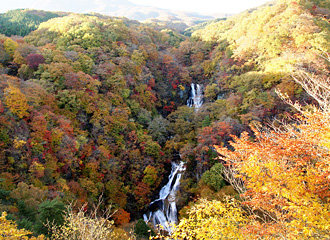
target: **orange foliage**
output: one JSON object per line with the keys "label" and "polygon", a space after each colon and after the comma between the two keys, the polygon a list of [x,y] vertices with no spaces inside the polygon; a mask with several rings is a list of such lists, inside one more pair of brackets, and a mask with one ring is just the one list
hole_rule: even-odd
{"label": "orange foliage", "polygon": [[284,126],[285,129],[280,129],[261,131],[253,128],[256,137],[256,141],[251,141],[247,133],[243,133],[240,138],[233,136],[234,140],[231,144],[236,150],[232,151],[225,148],[217,148],[218,153],[224,158],[221,158],[239,174],[235,177],[243,179],[246,190],[242,195],[245,200],[244,204],[254,213],[253,217],[259,222],[253,221],[247,228],[247,232],[263,237],[284,236],[291,239],[314,238],[328,236],[329,224],[329,184],[330,162],[330,129],[329,114],[316,110],[312,113],[304,112],[305,117],[297,116],[297,124]]}
{"label": "orange foliage", "polygon": [[117,210],[113,216],[114,219],[116,224],[119,225],[123,225],[127,223],[129,223],[130,219],[130,213],[127,212],[123,209],[121,208]]}
{"label": "orange foliage", "polygon": [[137,201],[140,207],[144,207],[149,201],[148,195],[149,197],[150,193],[150,188],[146,183],[140,182],[136,187],[134,191],[134,194]]}

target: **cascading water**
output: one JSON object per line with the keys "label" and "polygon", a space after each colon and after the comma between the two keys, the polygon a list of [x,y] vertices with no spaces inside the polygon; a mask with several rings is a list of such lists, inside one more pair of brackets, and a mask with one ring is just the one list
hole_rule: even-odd
{"label": "cascading water", "polygon": [[191,91],[189,99],[187,101],[187,106],[190,107],[194,107],[196,111],[197,110],[202,106],[203,102],[203,93],[201,85],[197,84],[191,83]]}
{"label": "cascading water", "polygon": [[[178,164],[172,161],[172,168],[171,172],[169,176],[169,180],[165,186],[161,189],[159,194],[159,198],[149,204],[149,212],[143,215],[144,221],[147,223],[151,221],[156,228],[161,225],[164,230],[171,234],[171,228],[172,224],[176,224],[178,219],[177,219],[176,196],[177,191],[178,191],[182,174],[185,169],[183,161]],[[203,102],[203,91],[201,85],[192,83],[191,86],[191,90],[189,98],[187,102],[187,107],[194,107],[196,111],[202,106]]]}
{"label": "cascading water", "polygon": [[144,214],[144,218],[145,222],[151,221],[156,228],[160,224],[164,230],[171,234],[171,225],[177,223],[176,194],[179,188],[181,178],[184,170],[185,170],[184,163],[180,162],[179,164],[172,162],[172,168],[171,173],[169,176],[169,180],[165,186],[161,189],[159,194],[159,198],[151,203],[149,207],[150,210],[148,214]]}

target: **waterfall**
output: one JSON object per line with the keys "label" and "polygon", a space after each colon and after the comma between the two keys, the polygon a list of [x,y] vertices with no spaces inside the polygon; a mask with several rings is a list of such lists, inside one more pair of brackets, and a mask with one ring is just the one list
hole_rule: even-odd
{"label": "waterfall", "polygon": [[176,194],[179,189],[180,182],[182,175],[183,171],[185,170],[184,163],[180,162],[179,164],[172,162],[172,167],[171,172],[169,176],[169,180],[165,186],[161,189],[159,194],[159,198],[154,201],[150,203],[149,209],[150,209],[149,213],[143,215],[145,222],[151,221],[156,228],[160,224],[164,230],[171,234],[171,225],[177,223]]}
{"label": "waterfall", "polygon": [[194,107],[196,111],[197,110],[202,106],[203,102],[203,93],[201,85],[197,84],[191,83],[191,90],[189,99],[187,101],[187,106],[190,107]]}

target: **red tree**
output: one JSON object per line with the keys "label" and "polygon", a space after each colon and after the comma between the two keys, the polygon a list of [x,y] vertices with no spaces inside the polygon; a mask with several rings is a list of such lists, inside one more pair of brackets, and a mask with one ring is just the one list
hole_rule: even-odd
{"label": "red tree", "polygon": [[35,70],[38,68],[39,64],[41,64],[45,62],[45,60],[43,56],[39,54],[29,54],[26,59],[29,66],[31,68]]}

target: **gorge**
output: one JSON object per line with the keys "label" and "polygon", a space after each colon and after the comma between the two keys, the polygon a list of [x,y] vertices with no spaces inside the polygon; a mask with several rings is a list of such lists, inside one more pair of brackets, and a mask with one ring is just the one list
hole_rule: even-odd
{"label": "gorge", "polygon": [[[176,224],[178,219],[177,215],[177,211],[176,202],[177,201],[176,194],[179,189],[180,185],[180,181],[185,170],[184,161],[179,162],[181,163],[171,162],[172,167],[171,172],[168,178],[168,182],[162,187],[159,194],[159,198],[150,203],[148,213],[144,214],[143,217],[144,221],[147,223],[151,221],[155,228],[161,228],[171,235],[171,227]],[[202,106],[203,102],[203,93],[201,85],[192,83],[191,88],[187,102],[187,106],[193,108],[196,112]]]}
{"label": "gorge", "polygon": [[[328,114],[317,110],[307,114],[301,111],[317,109],[318,99],[314,100],[305,88],[313,85],[318,89],[328,83],[329,61],[327,61],[329,28],[327,7],[328,1],[305,0],[301,1],[282,0],[226,19],[219,19],[199,25],[183,34],[163,25],[146,24],[124,18],[105,16],[95,13],[84,14],[51,12],[19,9],[0,15],[0,109],[0,215],[20,228],[30,231],[36,237],[42,234],[47,237],[51,235],[44,223],[52,222],[59,227],[71,224],[63,213],[69,202],[78,203],[71,213],[76,214],[80,208],[83,215],[92,221],[102,220],[103,212],[111,205],[108,230],[111,234],[120,232],[121,239],[147,239],[160,224],[170,239],[181,239],[179,229],[196,239],[217,239],[213,233],[234,239],[278,239],[279,233],[283,239],[329,239],[324,232],[326,228],[328,192],[326,174],[328,151]],[[323,110],[328,108],[328,90],[318,91],[324,101],[319,104]],[[265,212],[266,225],[258,223],[258,208]],[[87,215],[95,212],[93,207],[102,201],[99,214]],[[289,99],[303,105],[299,111],[294,110],[297,105],[290,104]],[[273,132],[267,128],[276,119],[274,126],[281,130]],[[240,192],[250,188],[248,199]],[[306,217],[312,225],[306,229]],[[257,211],[246,211],[249,205]],[[302,85],[305,76],[310,82]],[[232,212],[236,217],[226,219]],[[231,199],[226,204],[224,197]],[[187,224],[191,220],[198,223]]]}

